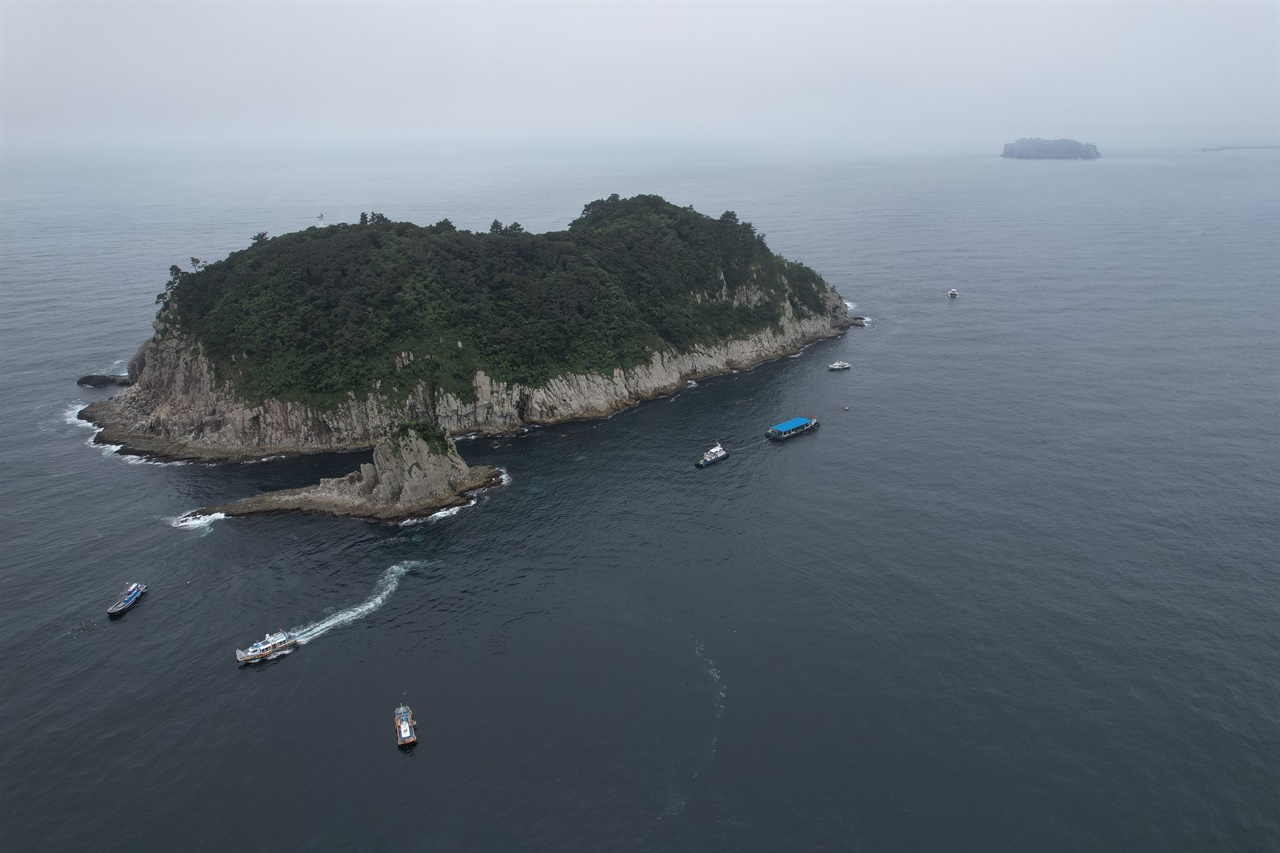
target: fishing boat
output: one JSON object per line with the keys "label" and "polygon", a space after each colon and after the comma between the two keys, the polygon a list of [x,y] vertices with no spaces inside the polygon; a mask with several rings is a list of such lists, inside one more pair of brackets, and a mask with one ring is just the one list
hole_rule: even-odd
{"label": "fishing boat", "polygon": [[108,608],[108,616],[115,617],[120,615],[136,604],[147,589],[146,585],[134,582],[129,584],[119,600]]}
{"label": "fishing boat", "polygon": [[958,298],[958,292],[954,289],[950,289],[947,294],[949,298]]}
{"label": "fishing boat", "polygon": [[783,441],[804,433],[817,429],[820,425],[816,418],[801,416],[774,425],[766,431],[766,437],[776,441]]}
{"label": "fishing boat", "polygon": [[255,643],[245,650],[236,649],[236,659],[242,663],[248,663],[266,659],[276,654],[291,650],[297,643],[297,634],[282,629],[275,633],[269,633],[265,635],[264,639]]}
{"label": "fishing boat", "polygon": [[850,369],[851,365],[850,363],[843,361],[836,361],[828,366],[829,371],[841,371]]}
{"label": "fishing boat", "polygon": [[717,444],[707,451],[695,462],[695,466],[700,469],[726,458],[729,454],[718,441]]}
{"label": "fishing boat", "polygon": [[402,704],[395,710],[395,725],[397,744],[402,748],[416,743],[416,721],[413,717],[411,709],[406,704]]}

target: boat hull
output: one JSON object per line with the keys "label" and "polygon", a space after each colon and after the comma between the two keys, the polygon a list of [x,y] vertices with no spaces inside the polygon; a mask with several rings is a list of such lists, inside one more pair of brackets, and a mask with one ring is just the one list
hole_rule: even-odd
{"label": "boat hull", "polygon": [[245,650],[235,649],[236,660],[242,664],[252,663],[267,660],[278,655],[290,652],[298,645],[297,635],[289,632],[280,632],[275,635],[268,635],[265,639]]}
{"label": "boat hull", "polygon": [[395,713],[394,723],[397,745],[402,748],[412,747],[417,741],[416,732],[416,723],[408,706],[401,706]]}
{"label": "boat hull", "polygon": [[785,441],[800,435],[817,430],[820,425],[817,419],[810,419],[808,423],[804,424],[782,431],[775,429],[771,429],[765,433],[766,438],[775,441]]}
{"label": "boat hull", "polygon": [[146,586],[139,584],[137,590],[131,589],[114,604],[108,608],[107,613],[110,618],[117,618],[133,607],[141,600],[142,596],[146,591]]}

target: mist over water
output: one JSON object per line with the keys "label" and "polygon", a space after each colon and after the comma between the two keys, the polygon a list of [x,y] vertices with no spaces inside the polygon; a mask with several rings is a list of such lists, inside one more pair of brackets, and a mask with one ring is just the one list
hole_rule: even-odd
{"label": "mist over water", "polygon": [[[4,384],[3,587],[0,796],[13,849],[978,850],[1264,850],[1278,847],[1280,657],[1275,640],[1280,503],[1280,159],[1275,152],[1133,153],[1087,162],[1009,162],[993,156],[788,159],[635,155],[504,157],[404,153],[394,160],[227,155],[217,159],[10,159],[0,176],[0,375]],[[169,264],[224,256],[262,229],[276,234],[377,210],[393,218],[485,230],[494,218],[536,231],[563,228],[589,200],[651,192],[714,216],[729,208],[764,232],[772,250],[817,269],[871,323],[784,360],[697,383],[608,419],[459,443],[467,462],[501,466],[509,477],[466,508],[403,526],[306,516],[190,520],[191,509],[353,471],[368,455],[321,455],[234,466],[141,464],[95,445],[73,412],[112,391],[76,388],[82,373],[119,371],[145,337]],[[307,641],[291,655],[238,667],[233,650],[290,625]],[[765,427],[800,413],[819,417],[822,429],[781,445],[762,442]],[[414,752],[396,750],[391,715],[404,700],[420,722]],[[104,611],[131,579],[149,584],[142,604],[112,623]],[[702,471],[692,463],[718,440],[732,455]]]}

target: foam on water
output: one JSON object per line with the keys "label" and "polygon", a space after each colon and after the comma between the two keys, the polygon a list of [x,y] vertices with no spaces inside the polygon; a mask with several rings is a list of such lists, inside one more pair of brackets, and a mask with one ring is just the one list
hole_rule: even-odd
{"label": "foam on water", "polygon": [[86,420],[79,417],[80,411],[84,409],[88,404],[82,401],[73,401],[68,409],[64,411],[63,420],[65,424],[91,429],[96,433],[100,430],[96,425]]}
{"label": "foam on water", "polygon": [[478,501],[471,499],[468,503],[443,509],[424,517],[418,517],[406,519],[400,522],[398,526],[410,526],[424,523],[437,521],[441,519],[454,516],[464,509],[473,506]]}
{"label": "foam on water", "polygon": [[336,628],[349,624],[377,610],[387,601],[397,588],[401,578],[412,569],[427,565],[427,561],[407,561],[392,566],[379,578],[374,595],[358,605],[342,610],[314,623],[293,629],[297,635],[299,644],[306,644]]}
{"label": "foam on water", "polygon": [[193,530],[207,528],[214,522],[226,518],[225,514],[220,512],[207,515],[203,515],[196,512],[192,512],[178,517],[164,519],[170,526],[178,529]]}

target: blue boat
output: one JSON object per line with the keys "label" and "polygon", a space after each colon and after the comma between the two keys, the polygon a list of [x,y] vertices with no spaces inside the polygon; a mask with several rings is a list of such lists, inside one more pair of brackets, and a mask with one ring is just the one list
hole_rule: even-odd
{"label": "blue boat", "polygon": [[766,437],[773,440],[780,441],[786,440],[800,434],[817,429],[820,425],[816,418],[804,416],[794,418],[774,425],[767,430]]}
{"label": "blue boat", "polygon": [[129,584],[119,600],[108,608],[108,612],[109,616],[114,617],[119,616],[134,605],[147,590],[146,585],[134,582]]}

